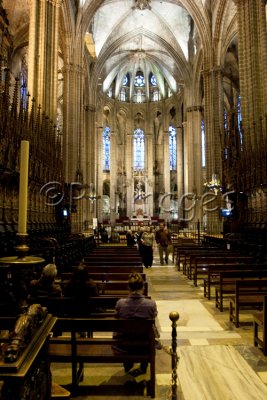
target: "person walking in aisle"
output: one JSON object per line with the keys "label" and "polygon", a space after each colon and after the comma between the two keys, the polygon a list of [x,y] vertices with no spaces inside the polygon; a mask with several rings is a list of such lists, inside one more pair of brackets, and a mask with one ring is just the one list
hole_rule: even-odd
{"label": "person walking in aisle", "polygon": [[159,252],[160,260],[161,265],[164,265],[164,255],[166,264],[168,264],[169,248],[172,242],[170,233],[165,227],[163,223],[160,223],[158,232],[157,230],[156,233],[155,238],[157,245],[158,243],[158,248]]}
{"label": "person walking in aisle", "polygon": [[155,239],[153,231],[153,227],[146,227],[141,239],[142,245],[142,258],[145,268],[151,268],[153,263],[153,251],[154,241]]}

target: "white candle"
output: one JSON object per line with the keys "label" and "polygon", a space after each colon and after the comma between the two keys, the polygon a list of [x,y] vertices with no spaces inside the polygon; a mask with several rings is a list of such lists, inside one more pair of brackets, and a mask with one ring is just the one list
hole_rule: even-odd
{"label": "white candle", "polygon": [[28,188],[28,175],[29,153],[29,141],[21,140],[20,159],[20,170],[19,193],[19,201],[18,224],[18,234],[27,234],[27,210]]}

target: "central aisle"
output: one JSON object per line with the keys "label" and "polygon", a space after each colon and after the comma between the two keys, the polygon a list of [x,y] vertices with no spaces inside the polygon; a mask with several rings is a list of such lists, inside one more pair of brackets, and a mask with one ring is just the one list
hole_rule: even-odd
{"label": "central aisle", "polygon": [[[177,311],[180,316],[177,327],[177,353],[180,359],[177,368],[178,379],[177,384],[178,400],[237,400],[241,399],[252,400],[257,397],[250,397],[239,396],[243,380],[247,376],[253,392],[258,395],[257,400],[263,400],[266,396],[267,372],[267,360],[258,349],[253,347],[251,325],[235,330],[228,320],[228,310],[221,313],[214,307],[214,298],[209,301],[203,297],[203,286],[196,287],[185,277],[176,268],[172,263],[161,267],[157,251],[155,251],[153,268],[145,269],[149,286],[149,295],[157,302],[158,312],[158,324],[164,349],[157,350],[156,357],[156,400],[170,400],[172,395],[171,388],[171,357],[167,352],[171,345],[171,321],[169,317],[170,312]],[[134,378],[130,374],[125,374],[122,365],[98,365],[86,365],[84,377],[76,400],[137,400],[150,399],[146,394],[145,382],[149,374],[139,376]],[[53,378],[58,384],[68,384],[71,379],[71,372],[68,365],[63,367],[56,364],[52,366]],[[232,372],[232,365],[236,371],[237,377],[233,375],[231,380],[226,377]],[[217,374],[226,376],[221,381],[217,381]],[[200,392],[205,393],[205,397],[197,397]],[[208,356],[206,360],[202,362],[204,353]],[[210,386],[210,381],[214,381],[214,386]],[[219,363],[220,357],[225,362]],[[232,396],[228,397],[231,389]],[[214,358],[214,364],[210,361]]]}

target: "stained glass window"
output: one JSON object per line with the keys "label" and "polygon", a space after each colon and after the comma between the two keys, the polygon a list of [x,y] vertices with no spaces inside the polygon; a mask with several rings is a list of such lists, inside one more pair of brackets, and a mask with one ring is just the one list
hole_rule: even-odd
{"label": "stained glass window", "polygon": [[142,129],[138,128],[134,130],[134,171],[137,171],[141,169],[143,170],[144,168],[145,157],[144,156],[145,152],[145,148],[144,143],[145,142],[144,137],[144,132]]}
{"label": "stained glass window", "polygon": [[155,76],[153,74],[150,79],[150,82],[152,86],[157,86],[157,81]]}
{"label": "stained glass window", "polygon": [[[227,138],[229,134],[228,127],[228,118],[227,111],[224,107],[224,128],[226,141],[227,143]],[[224,159],[227,159],[228,157],[228,149],[226,144],[226,147],[224,149]]]}
{"label": "stained glass window", "polygon": [[142,76],[140,71],[138,74],[137,72],[137,74],[134,81],[134,85],[137,87],[141,87],[145,86],[145,80],[143,74]]}
{"label": "stained glass window", "polygon": [[201,137],[202,153],[202,167],[205,167],[206,165],[205,151],[206,147],[205,132],[205,124],[203,119],[202,118],[201,125]]}
{"label": "stained glass window", "polygon": [[27,66],[25,61],[23,57],[22,63],[21,74],[21,95],[23,103],[23,108],[26,109],[27,105]]}
{"label": "stained glass window", "polygon": [[103,138],[103,171],[109,171],[110,169],[110,129],[111,128],[107,127],[103,130],[102,140]]}
{"label": "stained glass window", "polygon": [[175,170],[177,169],[176,162],[177,158],[176,143],[176,131],[174,127],[173,126],[169,126],[169,146],[170,164],[170,170],[176,171]]}
{"label": "stained glass window", "polygon": [[126,74],[125,77],[123,79],[122,85],[125,86],[126,86],[128,82],[128,78]]}
{"label": "stained glass window", "polygon": [[243,138],[242,131],[242,121],[241,104],[241,97],[242,96],[238,95],[237,106],[237,111],[238,123],[238,127],[240,138],[240,143],[242,149]]}

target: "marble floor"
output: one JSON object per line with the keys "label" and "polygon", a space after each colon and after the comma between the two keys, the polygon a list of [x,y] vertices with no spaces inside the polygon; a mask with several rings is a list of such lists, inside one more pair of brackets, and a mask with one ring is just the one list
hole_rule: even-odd
{"label": "marble floor", "polygon": [[[253,346],[252,322],[252,315],[245,312],[241,314],[241,328],[236,328],[228,321],[228,310],[226,302],[225,311],[221,313],[215,306],[214,298],[207,300],[203,295],[203,287],[201,283],[197,288],[170,263],[161,267],[157,253],[154,256],[154,263],[151,269],[145,270],[149,284],[149,294],[156,300],[158,309],[158,325],[160,332],[163,349],[157,350],[156,359],[156,400],[174,400],[175,391],[171,383],[177,382],[176,393],[179,400],[267,400],[267,359],[259,349]],[[139,400],[149,398],[146,385],[147,374],[134,377],[130,374],[125,374],[121,364],[111,366],[98,364],[99,365],[87,365],[85,369],[85,378],[80,387],[75,399],[80,400],[121,400],[129,397],[133,400]],[[172,323],[169,316],[172,311],[179,312],[179,319],[177,325],[177,353],[178,357],[177,372],[177,381],[172,374],[171,366],[172,362],[170,354]],[[52,371],[53,381],[59,384],[68,385],[71,379],[71,371],[68,365],[52,364]]]}

